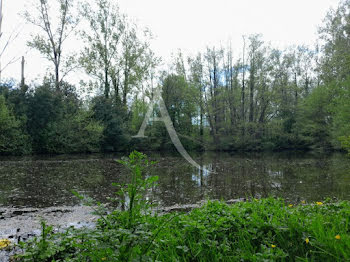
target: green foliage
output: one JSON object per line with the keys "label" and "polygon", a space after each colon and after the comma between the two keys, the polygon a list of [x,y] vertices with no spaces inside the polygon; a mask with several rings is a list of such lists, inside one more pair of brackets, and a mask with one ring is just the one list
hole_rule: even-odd
{"label": "green foliage", "polygon": [[[29,152],[29,143],[23,141],[31,141],[33,153],[67,153],[109,151],[123,151],[137,148],[143,150],[176,150],[162,122],[151,122],[146,131],[148,139],[131,139],[137,132],[143,120],[149,101],[154,95],[154,83],[158,82],[172,122],[186,150],[203,150],[252,151],[298,149],[309,150],[339,150],[342,146],[339,138],[350,136],[350,57],[349,52],[350,0],[343,0],[336,9],[330,10],[319,30],[320,45],[313,48],[302,45],[281,50],[272,47],[263,40],[261,35],[250,35],[244,39],[243,56],[235,58],[231,46],[217,48],[210,47],[192,57],[185,57],[179,50],[168,70],[156,79],[155,68],[159,62],[150,48],[151,33],[146,29],[141,29],[118,10],[118,5],[109,0],[84,1],[78,11],[73,8],[74,1],[57,1],[37,0],[33,13],[26,12],[26,20],[42,29],[27,43],[46,57],[55,68],[40,87],[24,87],[16,89],[13,82],[0,86],[0,93],[4,95],[7,108],[16,121],[7,120],[8,129],[14,129],[15,121],[23,134],[29,133],[29,139],[21,138],[16,132],[4,139],[2,153],[13,154]],[[61,80],[76,64],[75,58],[64,53],[64,42],[74,30],[79,19],[75,19],[75,11],[79,12],[86,26],[80,35],[85,44],[80,53],[79,64],[89,76],[88,82],[81,81],[82,87],[97,88],[89,91],[94,94],[87,110],[74,87]],[[50,7],[56,10],[60,19],[53,19]],[[26,144],[20,151],[16,144]],[[159,110],[155,109],[154,116],[159,116]]]}
{"label": "green foliage", "polygon": [[142,30],[142,36],[139,32],[136,25],[128,21],[126,15],[121,13],[117,4],[109,0],[97,0],[84,3],[80,11],[81,15],[90,27],[82,32],[82,38],[86,44],[81,53],[80,63],[87,73],[95,78],[98,81],[92,81],[102,89],[105,97],[109,98],[112,94],[117,101],[121,100],[125,109],[127,105],[127,96],[131,93],[131,89],[137,86],[142,82],[149,71],[154,68],[157,61],[149,47],[149,43],[151,36],[148,30]]}
{"label": "green foliage", "polygon": [[101,145],[103,151],[120,151],[126,149],[129,141],[129,138],[126,132],[126,115],[124,109],[121,108],[120,104],[115,104],[112,98],[106,98],[103,96],[95,97],[92,103],[92,109],[94,118],[98,121],[103,124],[104,128],[103,133],[103,137]]}
{"label": "green foliage", "polygon": [[[80,21],[77,16],[73,11],[74,1],[66,1],[58,0],[54,1],[40,0],[36,0],[33,4],[34,9],[30,12],[27,9],[24,14],[26,21],[39,28],[39,32],[31,36],[32,39],[27,42],[28,46],[40,52],[40,54],[48,60],[54,68],[50,75],[54,77],[55,86],[57,90],[61,90],[62,79],[75,67],[75,55],[66,55],[63,48],[64,43]],[[57,16],[54,18],[50,10],[54,6]],[[63,76],[61,78],[61,72]]]}
{"label": "green foliage", "polygon": [[[33,257],[43,257],[47,259],[34,261],[50,261],[54,259],[62,261],[103,261],[132,261],[136,260],[149,261],[298,261],[346,261],[350,259],[350,242],[349,227],[350,202],[328,203],[315,203],[294,205],[285,205],[283,200],[279,199],[268,198],[240,203],[231,206],[221,202],[209,202],[202,207],[183,214],[164,214],[160,216],[148,214],[140,215],[137,223],[130,229],[128,211],[116,212],[106,218],[112,223],[113,227],[107,227],[103,224],[92,230],[69,230],[63,234],[53,234],[49,240],[35,240],[22,245],[25,249],[30,251],[18,256],[24,261],[33,261]],[[44,244],[49,248],[43,249]]]}
{"label": "green foliage", "polygon": [[[145,173],[152,163],[153,164],[155,162],[150,162],[147,158],[147,156],[137,151],[134,151],[130,154],[128,159],[118,160],[118,162],[126,167],[130,171],[131,175],[131,183],[127,184],[126,189],[121,187],[121,194],[124,200],[123,205],[127,204],[128,214],[128,227],[132,227],[136,218],[141,216],[141,212],[146,212],[149,208],[149,202],[144,200],[144,196],[148,189],[152,187],[154,183],[158,180],[158,177],[151,176],[149,177],[145,177]],[[129,198],[128,199],[128,203],[126,203],[125,197]]]}
{"label": "green foliage", "polygon": [[90,152],[99,152],[103,133],[103,126],[93,118],[93,113],[85,109],[79,108],[79,101],[76,97],[74,92],[67,86],[65,93],[55,90],[49,84],[45,84],[37,88],[34,92],[28,99],[28,122],[27,126],[33,140],[34,151],[38,153],[67,153]]}
{"label": "green foliage", "polygon": [[329,111],[329,101],[331,97],[327,88],[322,85],[314,90],[306,100],[301,104],[300,109],[298,113],[298,121],[296,125],[296,131],[304,140],[308,146],[317,149],[328,149],[332,148],[331,141],[331,128],[332,124],[331,119],[331,115]]}
{"label": "green foliage", "polygon": [[30,148],[29,137],[25,134],[24,130],[23,125],[19,120],[17,120],[13,114],[8,108],[5,102],[5,98],[0,94],[0,154],[24,154],[30,152]]}
{"label": "green foliage", "polygon": [[340,137],[340,140],[342,148],[343,148],[348,151],[348,152],[350,156],[350,136],[347,137],[343,136],[344,137]]}
{"label": "green foliage", "polygon": [[28,131],[32,138],[33,142],[33,149],[35,152],[42,153],[49,152],[48,135],[48,129],[51,123],[59,120],[63,115],[62,111],[64,106],[61,98],[48,84],[44,84],[43,86],[37,87],[33,93],[28,97],[28,110],[27,114],[28,118],[28,126],[27,124]]}
{"label": "green foliage", "polygon": [[47,150],[52,153],[82,153],[99,152],[103,134],[103,126],[92,118],[92,113],[82,110],[73,115],[69,115],[65,116],[62,120],[55,122],[49,124],[47,131],[47,143],[48,147]]}

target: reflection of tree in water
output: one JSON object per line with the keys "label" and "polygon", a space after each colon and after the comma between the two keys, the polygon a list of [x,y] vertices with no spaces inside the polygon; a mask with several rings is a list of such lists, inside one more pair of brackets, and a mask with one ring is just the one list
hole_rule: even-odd
{"label": "reflection of tree in water", "polygon": [[[83,194],[94,198],[99,201],[105,202],[107,197],[111,195],[116,189],[110,183],[121,181],[121,177],[125,180],[126,176],[120,176],[120,167],[113,161],[97,160],[95,161],[36,161],[20,163],[13,162],[8,164],[4,171],[4,165],[1,173],[6,170],[7,176],[2,175],[1,191],[8,196],[5,201],[0,204],[7,205],[26,206],[45,207],[57,205],[73,205],[78,203],[78,199],[70,191],[75,190]],[[7,189],[2,188],[6,185]]]}

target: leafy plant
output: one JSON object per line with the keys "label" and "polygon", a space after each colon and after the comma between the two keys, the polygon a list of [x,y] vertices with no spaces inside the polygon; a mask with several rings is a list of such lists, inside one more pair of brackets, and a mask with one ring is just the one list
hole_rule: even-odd
{"label": "leafy plant", "polygon": [[[150,206],[150,202],[144,199],[144,195],[149,188],[153,187],[154,183],[158,180],[158,176],[151,176],[145,177],[145,172],[154,162],[150,162],[145,155],[136,151],[134,151],[130,154],[128,159],[125,158],[121,160],[118,160],[118,162],[126,167],[130,171],[131,175],[131,183],[127,184],[126,188],[121,188],[120,194],[124,200],[123,199],[123,204],[127,206],[129,217],[128,226],[132,226],[136,216],[140,216],[142,210],[144,212],[148,210]],[[115,186],[119,186],[118,184],[114,184]]]}

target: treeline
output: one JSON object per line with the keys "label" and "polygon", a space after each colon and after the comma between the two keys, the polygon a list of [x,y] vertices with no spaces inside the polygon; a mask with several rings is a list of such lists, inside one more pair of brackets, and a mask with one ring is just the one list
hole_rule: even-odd
{"label": "treeline", "polygon": [[[194,56],[186,57],[179,50],[167,71],[158,70],[159,61],[150,48],[151,35],[149,30],[142,30],[119,11],[117,6],[106,0],[96,0],[95,3],[86,3],[79,10],[79,17],[71,1],[60,1],[58,30],[51,29],[49,7],[46,1],[38,1],[37,14],[26,14],[27,20],[40,28],[43,34],[35,36],[29,41],[29,45],[36,49],[52,63],[54,69],[41,86],[3,84],[0,91],[0,154],[98,152],[126,150],[170,150],[174,148],[163,122],[151,122],[146,131],[147,138],[141,139],[131,138],[138,132],[156,88],[162,88],[162,95],[176,130],[187,150],[235,150],[250,151],[299,149],[329,150],[350,149],[350,0],[342,1],[336,10],[330,10],[319,30],[319,41],[316,47],[299,46],[281,50],[272,47],[264,41],[261,35],[252,35],[243,38],[244,44],[240,52],[234,53],[231,47],[210,47]],[[65,54],[64,40],[77,29],[78,21],[85,26],[77,33],[85,43],[79,54]],[[88,76],[78,87],[64,81],[66,75],[77,67],[83,68]],[[82,99],[79,90],[92,89],[92,99]],[[160,115],[156,107],[154,115]]]}

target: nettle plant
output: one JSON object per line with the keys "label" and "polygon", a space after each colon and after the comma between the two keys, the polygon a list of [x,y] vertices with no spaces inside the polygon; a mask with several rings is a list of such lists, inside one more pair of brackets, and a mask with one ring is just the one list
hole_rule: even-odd
{"label": "nettle plant", "polygon": [[149,172],[151,166],[156,163],[153,161],[149,161],[146,155],[137,151],[133,151],[128,158],[124,158],[116,161],[126,167],[131,173],[131,182],[125,185],[113,183],[113,185],[120,188],[117,194],[120,196],[119,200],[124,208],[128,211],[128,225],[132,226],[137,216],[143,215],[148,212],[153,205],[152,201],[145,197],[147,191],[153,188],[158,180],[158,176],[151,176]]}
{"label": "nettle plant", "polygon": [[[73,194],[83,201],[84,204],[93,208],[95,214],[96,214],[100,217],[100,221],[111,227],[110,220],[115,220],[115,216],[121,216],[126,219],[122,224],[132,227],[137,217],[151,213],[151,208],[155,206],[151,199],[146,197],[148,191],[153,189],[157,184],[158,176],[152,176],[150,171],[152,166],[157,162],[153,161],[150,161],[145,154],[137,151],[132,151],[128,157],[124,157],[116,162],[122,164],[130,173],[130,182],[126,184],[112,183],[118,190],[116,192],[116,197],[109,198],[112,202],[116,203],[117,208],[113,210],[106,209],[104,205],[99,202],[94,201],[92,198],[81,195],[77,192],[73,190]],[[110,214],[107,217],[106,214]]]}

